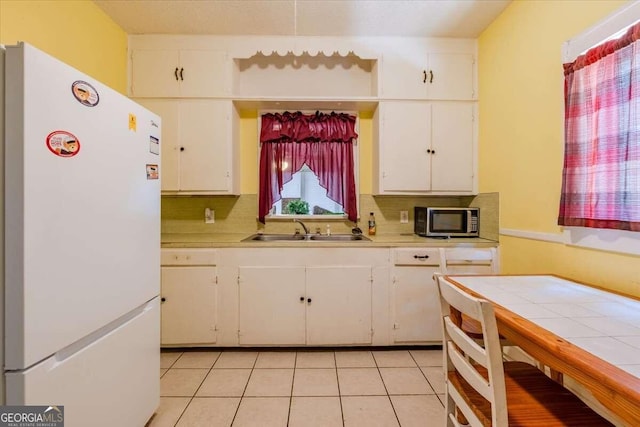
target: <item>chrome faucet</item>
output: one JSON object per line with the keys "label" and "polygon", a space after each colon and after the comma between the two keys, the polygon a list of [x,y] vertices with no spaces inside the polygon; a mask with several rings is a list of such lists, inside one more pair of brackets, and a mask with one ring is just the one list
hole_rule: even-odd
{"label": "chrome faucet", "polygon": [[305,224],[300,220],[298,219],[294,219],[293,222],[295,222],[299,223],[302,227],[304,231],[305,235],[309,235],[309,230]]}

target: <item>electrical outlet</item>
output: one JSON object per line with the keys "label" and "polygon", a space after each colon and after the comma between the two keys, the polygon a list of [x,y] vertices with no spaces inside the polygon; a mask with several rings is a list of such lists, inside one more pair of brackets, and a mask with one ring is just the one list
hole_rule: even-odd
{"label": "electrical outlet", "polygon": [[205,211],[205,223],[210,224],[216,223],[215,222],[215,214],[214,210],[210,209],[211,208],[206,208]]}
{"label": "electrical outlet", "polygon": [[408,217],[408,211],[400,211],[400,223],[401,223],[405,224],[409,222]]}

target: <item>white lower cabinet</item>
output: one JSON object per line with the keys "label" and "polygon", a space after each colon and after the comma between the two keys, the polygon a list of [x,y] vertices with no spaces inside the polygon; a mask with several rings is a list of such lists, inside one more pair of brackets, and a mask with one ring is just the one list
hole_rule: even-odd
{"label": "white lower cabinet", "polygon": [[238,270],[239,304],[239,344],[244,345],[305,345],[305,267],[267,266],[241,266]]}
{"label": "white lower cabinet", "polygon": [[218,286],[217,282],[216,251],[201,249],[162,250],[161,285],[161,344],[167,346],[190,345],[215,345],[217,338]]}
{"label": "white lower cabinet", "polygon": [[307,267],[306,272],[306,283],[307,309],[306,314],[307,336],[306,345],[348,345],[372,344],[372,266],[322,266],[320,267]]}
{"label": "white lower cabinet", "polygon": [[429,249],[412,248],[408,249],[394,249],[394,265],[391,275],[392,321],[392,339],[394,344],[429,343],[440,343],[442,338],[440,318],[440,303],[435,281],[432,275],[440,270],[440,253],[437,248]]}
{"label": "white lower cabinet", "polygon": [[162,249],[161,342],[163,346],[233,347],[238,346],[348,346],[425,345],[441,343],[440,305],[433,274],[437,272],[452,274],[483,274],[499,272],[497,249],[469,247],[430,248],[363,248],[343,247],[321,248],[274,248]]}
{"label": "white lower cabinet", "polygon": [[241,266],[238,271],[239,297],[239,345],[349,345],[370,344],[372,333],[372,266]]}

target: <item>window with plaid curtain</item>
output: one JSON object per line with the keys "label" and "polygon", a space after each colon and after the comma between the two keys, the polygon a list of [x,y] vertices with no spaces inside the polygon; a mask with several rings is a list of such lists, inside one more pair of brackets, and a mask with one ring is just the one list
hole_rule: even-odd
{"label": "window with plaid curtain", "polygon": [[609,41],[591,49],[571,63],[564,65],[565,75],[565,151],[562,189],[558,225],[640,231],[640,22],[631,27],[622,38]]}

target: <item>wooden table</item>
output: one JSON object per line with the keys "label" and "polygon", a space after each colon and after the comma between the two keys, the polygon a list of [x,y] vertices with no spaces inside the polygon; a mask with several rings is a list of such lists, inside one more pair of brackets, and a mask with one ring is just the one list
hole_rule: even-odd
{"label": "wooden table", "polygon": [[450,275],[445,278],[474,296],[487,299],[493,303],[500,333],[546,366],[575,380],[614,416],[611,420],[616,424],[640,427],[640,302],[638,298],[625,296],[551,275],[458,276]]}

